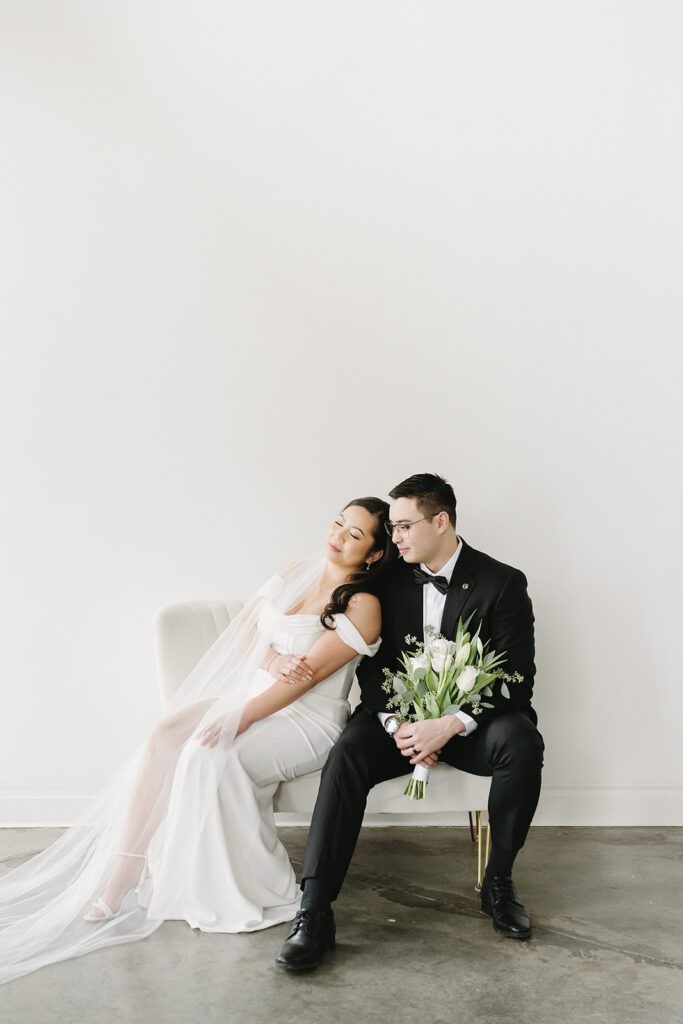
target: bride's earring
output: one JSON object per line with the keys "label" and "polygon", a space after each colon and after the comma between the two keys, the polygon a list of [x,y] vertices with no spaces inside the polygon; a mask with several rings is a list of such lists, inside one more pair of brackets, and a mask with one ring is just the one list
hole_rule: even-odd
{"label": "bride's earring", "polygon": [[369,562],[365,564],[365,569],[366,571],[370,571],[370,564]]}

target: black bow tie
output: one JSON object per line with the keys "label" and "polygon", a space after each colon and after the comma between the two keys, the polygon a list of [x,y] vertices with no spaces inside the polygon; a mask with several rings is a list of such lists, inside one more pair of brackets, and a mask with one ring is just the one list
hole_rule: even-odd
{"label": "black bow tie", "polygon": [[413,567],[413,577],[416,583],[423,585],[430,583],[442,594],[447,594],[449,583],[445,576],[432,575],[425,572],[418,567]]}

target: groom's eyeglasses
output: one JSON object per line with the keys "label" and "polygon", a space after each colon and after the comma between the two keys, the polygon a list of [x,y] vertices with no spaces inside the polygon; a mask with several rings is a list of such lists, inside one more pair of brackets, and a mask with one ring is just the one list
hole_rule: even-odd
{"label": "groom's eyeglasses", "polygon": [[399,523],[385,522],[385,527],[387,534],[392,538],[395,531],[399,537],[403,537],[407,536],[412,526],[420,522],[428,520],[439,514],[439,512],[435,512],[428,517],[423,517],[417,521]]}

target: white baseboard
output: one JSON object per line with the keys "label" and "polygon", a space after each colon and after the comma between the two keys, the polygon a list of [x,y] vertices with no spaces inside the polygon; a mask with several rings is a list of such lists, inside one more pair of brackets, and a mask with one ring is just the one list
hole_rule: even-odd
{"label": "white baseboard", "polygon": [[[596,785],[575,787],[544,786],[533,824],[538,826],[683,826],[683,786],[670,787],[646,785],[640,786]],[[71,825],[81,816],[97,792],[80,791],[67,793],[0,793],[0,827],[65,827]],[[374,814],[366,816],[365,824],[374,827],[399,826],[450,826],[467,824],[467,814],[463,812],[428,811],[428,803],[420,813],[411,812],[411,802],[406,798],[406,812],[399,814]],[[310,814],[279,813],[275,820],[282,825],[308,825]]]}
{"label": "white baseboard", "polygon": [[683,786],[631,785],[596,785],[572,787],[544,787],[533,824],[551,826],[683,826]]}
{"label": "white baseboard", "polygon": [[[533,826],[560,827],[614,827],[683,826],[683,787],[609,787],[592,786],[574,788],[544,787],[533,822]],[[411,813],[409,808],[402,814],[368,814],[364,820],[364,825],[372,827],[407,826],[464,826],[468,824],[467,812],[428,812],[425,805],[425,812]],[[279,825],[304,826],[309,824],[310,814],[276,814],[276,820]]]}
{"label": "white baseboard", "polygon": [[64,827],[73,824],[85,811],[93,798],[97,795],[97,790],[83,789],[68,792],[42,791],[16,793],[0,792],[0,827]]}

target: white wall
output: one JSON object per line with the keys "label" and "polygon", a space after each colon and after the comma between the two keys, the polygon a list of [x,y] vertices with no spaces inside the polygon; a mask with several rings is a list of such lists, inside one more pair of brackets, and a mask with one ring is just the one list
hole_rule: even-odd
{"label": "white wall", "polygon": [[340,504],[363,493],[381,494],[413,471],[441,471],[458,495],[459,529],[469,543],[526,570],[537,619],[537,699],[548,754],[538,823],[681,823],[679,622],[682,564],[680,534],[681,34],[677,3],[626,0],[437,2],[290,0],[101,3],[6,1],[0,9],[0,106],[2,117],[2,521],[0,823],[60,823],[107,779],[160,714],[149,622],[156,607],[185,598],[245,595],[288,557],[314,548]]}

